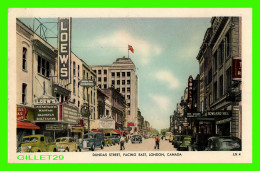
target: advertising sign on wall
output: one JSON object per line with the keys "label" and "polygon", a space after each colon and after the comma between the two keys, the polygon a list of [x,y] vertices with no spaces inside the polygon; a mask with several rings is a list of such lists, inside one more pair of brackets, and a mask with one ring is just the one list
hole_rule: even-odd
{"label": "advertising sign on wall", "polygon": [[24,107],[17,107],[17,122],[20,121],[27,120],[27,114],[28,110]]}
{"label": "advertising sign on wall", "polygon": [[191,75],[188,80],[188,111],[191,111],[192,109],[192,98],[193,84],[193,79]]}
{"label": "advertising sign on wall", "polygon": [[233,69],[232,74],[233,80],[241,80],[242,76],[242,60],[239,58],[233,58],[232,61],[232,65]]}
{"label": "advertising sign on wall", "polygon": [[62,108],[63,116],[63,121],[74,124],[77,124],[78,122],[79,117],[78,114],[78,109],[77,107],[65,104],[63,104],[62,106],[63,110]]}
{"label": "advertising sign on wall", "polygon": [[35,105],[35,121],[58,121],[58,105]]}
{"label": "advertising sign on wall", "polygon": [[70,70],[71,52],[71,18],[59,18],[58,21],[59,28],[58,39],[58,74],[60,81],[66,84],[70,83]]}

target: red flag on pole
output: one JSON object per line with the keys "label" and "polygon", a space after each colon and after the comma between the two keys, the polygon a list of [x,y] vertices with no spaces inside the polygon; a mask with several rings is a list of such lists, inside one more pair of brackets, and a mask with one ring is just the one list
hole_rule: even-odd
{"label": "red flag on pole", "polygon": [[130,45],[128,45],[128,50],[130,50],[133,54],[134,52],[134,50],[132,46]]}

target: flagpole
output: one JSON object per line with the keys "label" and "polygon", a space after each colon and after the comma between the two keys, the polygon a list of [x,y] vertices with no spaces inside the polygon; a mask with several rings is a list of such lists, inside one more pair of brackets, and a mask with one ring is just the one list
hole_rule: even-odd
{"label": "flagpole", "polygon": [[129,44],[128,46],[128,59],[129,57]]}

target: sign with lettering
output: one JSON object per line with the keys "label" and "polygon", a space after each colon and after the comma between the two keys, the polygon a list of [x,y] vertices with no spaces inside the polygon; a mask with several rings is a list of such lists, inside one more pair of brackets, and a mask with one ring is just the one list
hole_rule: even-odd
{"label": "sign with lettering", "polygon": [[93,80],[82,80],[79,82],[80,86],[82,86],[88,88],[94,87],[95,85],[95,81]]}
{"label": "sign with lettering", "polygon": [[70,70],[71,52],[71,18],[59,18],[58,21],[59,28],[58,39],[58,75],[61,82],[65,82],[66,84],[70,83]]}
{"label": "sign with lettering", "polygon": [[58,105],[36,105],[34,106],[35,108],[35,121],[58,121]]}
{"label": "sign with lettering", "polygon": [[74,124],[77,124],[79,119],[78,108],[76,106],[66,105],[68,104],[64,104],[62,105],[63,109],[62,108],[63,116],[63,121]]}
{"label": "sign with lettering", "polygon": [[242,76],[242,60],[239,58],[233,58],[232,61],[232,65],[233,69],[232,74],[233,80],[241,80]]}
{"label": "sign with lettering", "polygon": [[190,118],[201,117],[201,113],[198,112],[194,113],[189,113],[188,111],[187,116],[187,118]]}
{"label": "sign with lettering", "polygon": [[64,130],[65,128],[63,124],[46,124],[46,128],[45,126],[46,130]]}
{"label": "sign with lettering", "polygon": [[189,76],[188,83],[188,111],[192,111],[192,97],[193,83],[193,77],[191,76]]}
{"label": "sign with lettering", "polygon": [[227,117],[231,116],[231,111],[208,111],[207,114],[207,116],[229,116]]}
{"label": "sign with lettering", "polygon": [[24,107],[17,107],[17,121],[20,121],[27,120],[27,114],[28,110]]}
{"label": "sign with lettering", "polygon": [[100,119],[99,122],[99,128],[102,129],[115,129],[115,121],[112,119]]}

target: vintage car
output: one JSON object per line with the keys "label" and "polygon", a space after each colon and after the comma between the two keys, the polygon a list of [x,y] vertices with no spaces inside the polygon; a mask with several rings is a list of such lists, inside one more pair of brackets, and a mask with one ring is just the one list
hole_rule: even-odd
{"label": "vintage car", "polygon": [[43,135],[31,135],[29,136],[25,136],[22,138],[21,147],[21,152],[57,152],[57,147],[55,143],[53,143],[51,138]]}
{"label": "vintage car", "polygon": [[107,146],[112,146],[114,144],[112,142],[112,138],[109,136],[104,136],[105,144]]}
{"label": "vintage car", "polygon": [[175,147],[173,148],[178,148],[182,142],[183,138],[184,137],[180,135],[176,135],[174,138],[174,139],[172,143],[172,145]]}
{"label": "vintage car", "polygon": [[186,136],[183,136],[183,138],[182,142],[177,149],[179,151],[192,151],[192,145],[191,147],[192,143],[192,137],[188,135],[184,135]]}
{"label": "vintage car", "polygon": [[138,142],[138,143],[142,143],[142,137],[139,135],[133,135],[131,139],[131,142],[132,144]]}
{"label": "vintage car", "polygon": [[241,140],[239,138],[235,137],[223,136],[219,136],[221,137],[210,137],[208,140],[208,144],[205,150],[206,151],[241,151]]}
{"label": "vintage car", "polygon": [[113,145],[121,143],[120,142],[120,138],[122,137],[118,134],[112,134],[111,139],[112,137],[112,143]]}
{"label": "vintage car", "polygon": [[102,133],[98,132],[91,132],[93,133],[88,133],[84,135],[82,142],[80,144],[80,148],[83,149],[88,149],[93,151],[96,149],[94,148],[99,148],[103,149],[105,145],[104,135]]}
{"label": "vintage car", "polygon": [[204,151],[207,146],[208,139],[208,135],[199,133],[197,133],[194,138],[194,143],[192,145],[192,150],[195,151]]}
{"label": "vintage car", "polygon": [[57,138],[55,142],[56,142],[56,145],[59,152],[69,152],[71,151],[80,152],[81,150],[78,144],[75,140],[74,138],[68,137],[60,137],[62,138]]}

